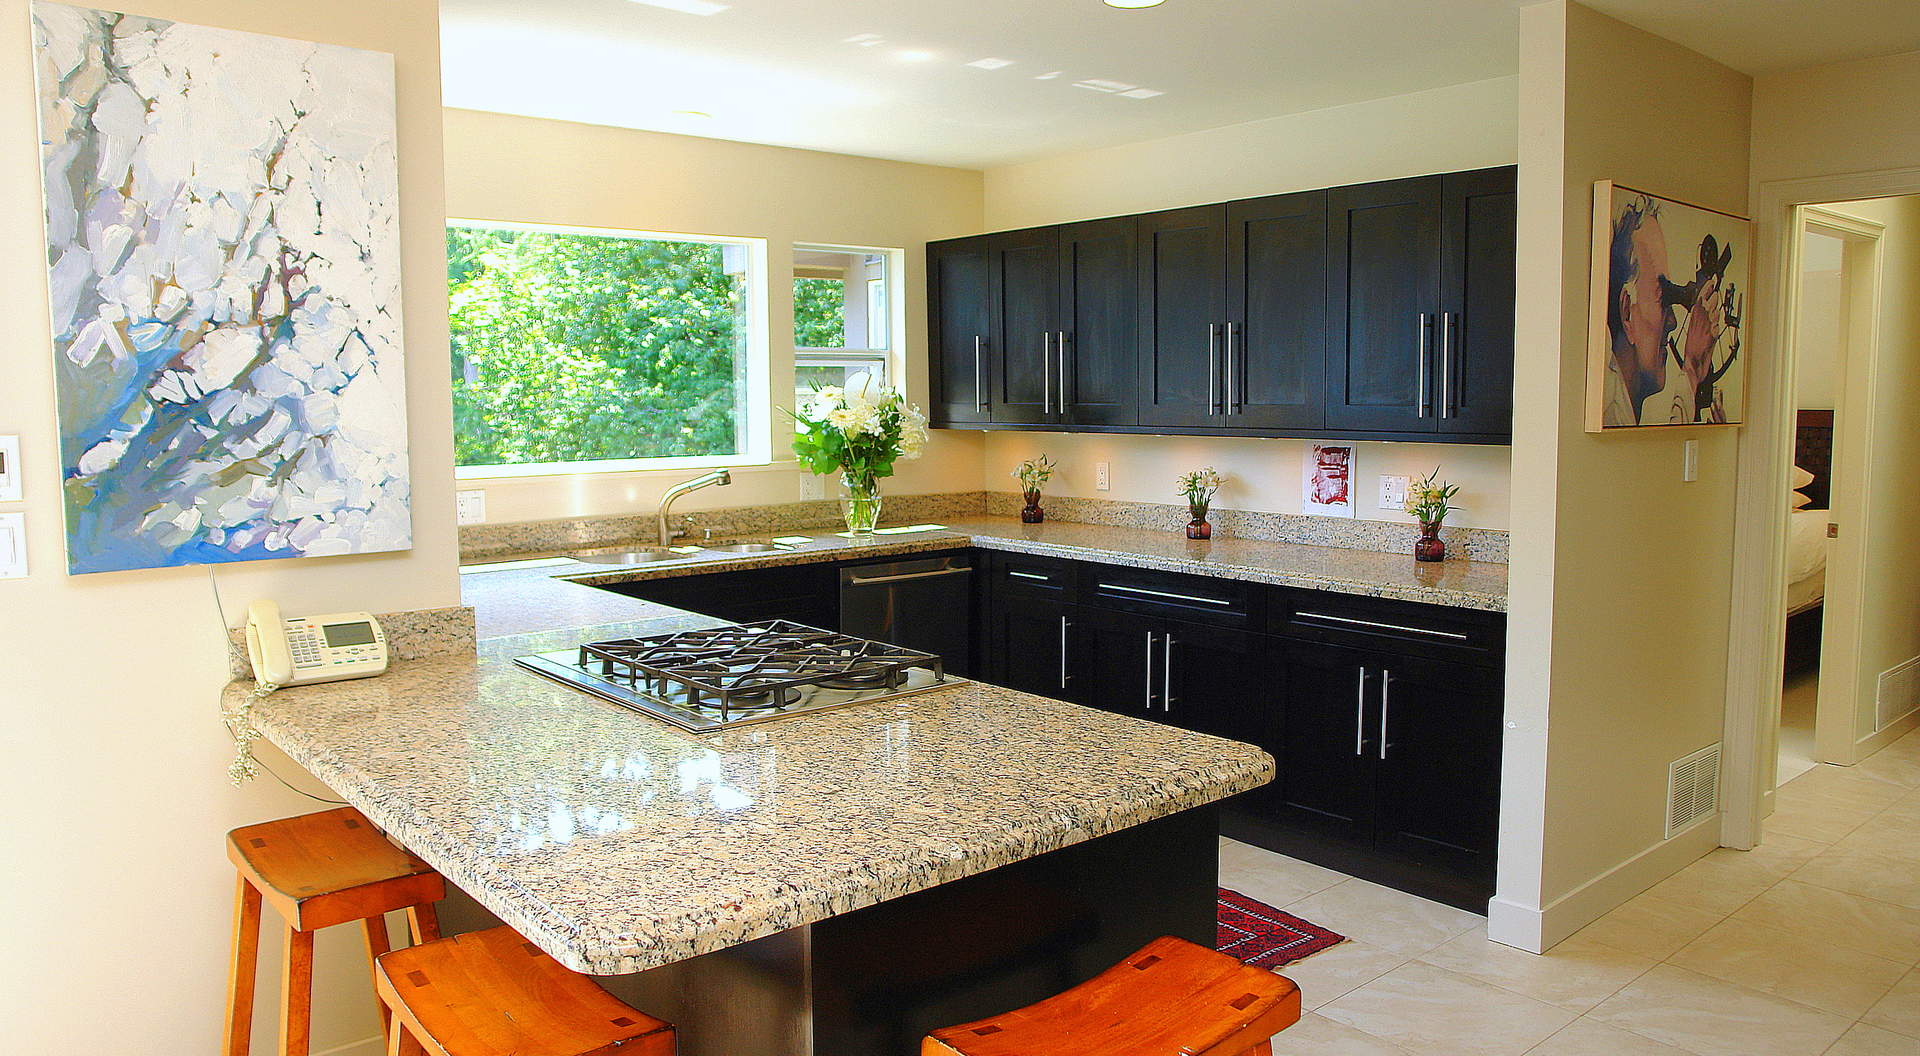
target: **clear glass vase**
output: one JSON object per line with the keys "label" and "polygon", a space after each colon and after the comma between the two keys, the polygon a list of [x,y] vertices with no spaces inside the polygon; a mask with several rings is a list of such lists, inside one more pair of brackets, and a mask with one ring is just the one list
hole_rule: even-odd
{"label": "clear glass vase", "polygon": [[843,500],[843,510],[848,533],[855,538],[871,536],[880,518],[882,507],[882,499],[877,478],[857,477],[849,474],[842,476],[842,484],[847,492]]}

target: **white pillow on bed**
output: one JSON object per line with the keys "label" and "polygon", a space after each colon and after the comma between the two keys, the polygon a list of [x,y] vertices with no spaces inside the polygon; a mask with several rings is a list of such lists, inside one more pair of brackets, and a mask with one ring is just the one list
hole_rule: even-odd
{"label": "white pillow on bed", "polygon": [[1793,469],[1791,488],[1797,492],[1813,483],[1817,479],[1814,474],[1796,465]]}
{"label": "white pillow on bed", "polygon": [[1797,511],[1801,510],[1810,505],[1812,501],[1811,497],[1800,491],[1796,490],[1790,494],[1790,510]]}

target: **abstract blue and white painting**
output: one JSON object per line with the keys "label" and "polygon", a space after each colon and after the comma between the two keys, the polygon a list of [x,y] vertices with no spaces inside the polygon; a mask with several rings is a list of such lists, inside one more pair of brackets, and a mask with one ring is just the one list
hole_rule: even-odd
{"label": "abstract blue and white painting", "polygon": [[53,336],[70,570],[75,573],[407,549],[411,533],[401,320],[394,73],[390,55],[64,5],[33,4]]}

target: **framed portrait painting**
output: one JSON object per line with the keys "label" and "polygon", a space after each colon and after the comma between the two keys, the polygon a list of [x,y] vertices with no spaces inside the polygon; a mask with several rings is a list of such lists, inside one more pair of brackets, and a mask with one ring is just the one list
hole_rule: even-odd
{"label": "framed portrait painting", "polygon": [[1595,184],[1590,305],[1586,429],[1591,432],[1664,427],[1738,425],[1744,420],[1746,389],[1744,322],[1753,265],[1753,234],[1751,220],[1602,180]]}

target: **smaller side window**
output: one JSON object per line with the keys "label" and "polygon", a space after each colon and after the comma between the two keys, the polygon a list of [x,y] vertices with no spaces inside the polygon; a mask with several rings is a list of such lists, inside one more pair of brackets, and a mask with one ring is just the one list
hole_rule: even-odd
{"label": "smaller side window", "polygon": [[888,251],[809,246],[796,246],[793,255],[794,331],[796,398],[805,399],[818,386],[843,386],[854,374],[869,373],[878,384],[891,384],[892,280]]}

